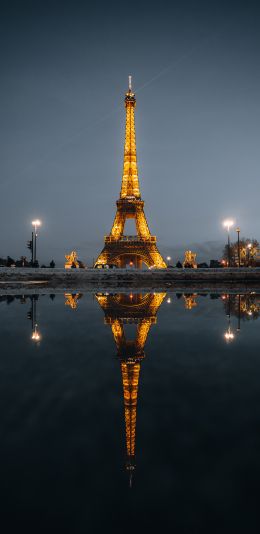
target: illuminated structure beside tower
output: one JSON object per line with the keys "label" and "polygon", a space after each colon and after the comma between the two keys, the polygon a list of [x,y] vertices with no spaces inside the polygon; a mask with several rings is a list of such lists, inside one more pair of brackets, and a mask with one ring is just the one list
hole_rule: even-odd
{"label": "illuminated structure beside tower", "polygon": [[[166,264],[157,248],[156,241],[156,237],[151,235],[145,215],[144,210],[144,202],[141,198],[138,175],[135,132],[135,112],[136,100],[135,95],[132,91],[131,80],[129,76],[129,88],[125,96],[126,121],[124,153],[124,160],[122,181],[120,197],[117,201],[117,210],[113,225],[110,234],[105,237],[105,245],[94,266],[101,266],[107,264],[115,264],[119,267],[125,267],[128,263],[140,268],[144,262],[148,267],[166,268]],[[124,230],[126,219],[135,219],[137,235],[131,236],[124,235]]]}
{"label": "illuminated structure beside tower", "polygon": [[[145,355],[144,348],[150,328],[156,321],[156,314],[167,293],[145,294],[102,294],[98,293],[96,297],[105,314],[105,323],[110,325],[117,348],[117,353],[120,360],[123,387],[126,435],[126,468],[129,472],[130,486],[132,479],[132,475],[135,468],[135,448],[137,405],[139,378],[141,362]],[[135,339],[127,339],[124,326],[128,324],[136,324],[136,334]]]}

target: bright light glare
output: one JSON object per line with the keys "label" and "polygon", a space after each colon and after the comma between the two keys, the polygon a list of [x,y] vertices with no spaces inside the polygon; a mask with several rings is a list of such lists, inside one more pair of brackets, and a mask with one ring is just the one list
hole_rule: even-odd
{"label": "bright light glare", "polygon": [[171,302],[171,298],[169,298],[171,297],[167,298],[167,303],[170,304]]}
{"label": "bright light glare", "polygon": [[169,256],[167,256],[167,261],[170,261],[171,259],[171,257]]}
{"label": "bright light glare", "polygon": [[32,336],[32,340],[39,341],[40,339],[40,334],[37,332],[33,332]]}
{"label": "bright light glare", "polygon": [[39,331],[38,330],[38,325],[36,324],[32,333],[31,338],[33,341],[37,342],[41,340],[41,335]]}
{"label": "bright light glare", "polygon": [[230,219],[228,219],[223,222],[223,226],[229,231],[230,228],[234,225],[234,221]]}
{"label": "bright light glare", "polygon": [[227,333],[226,331],[224,335],[224,336],[227,342],[234,340],[234,336],[235,337],[233,332],[231,330],[229,326]]}
{"label": "bright light glare", "polygon": [[32,225],[36,227],[41,226],[41,222],[38,218],[37,220],[32,221]]}

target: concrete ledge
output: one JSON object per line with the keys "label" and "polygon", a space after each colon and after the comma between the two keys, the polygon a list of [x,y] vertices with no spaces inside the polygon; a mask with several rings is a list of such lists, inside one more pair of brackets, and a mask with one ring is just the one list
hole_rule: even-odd
{"label": "concrete ledge", "polygon": [[55,269],[45,268],[34,269],[22,268],[0,268],[0,292],[8,287],[37,286],[52,288],[74,289],[101,288],[111,287],[118,288],[158,288],[163,289],[189,286],[206,287],[210,289],[215,286],[232,287],[251,286],[260,287],[260,268],[222,269],[172,269],[144,270],[112,269],[108,270],[102,269],[76,269],[68,270],[56,268]]}

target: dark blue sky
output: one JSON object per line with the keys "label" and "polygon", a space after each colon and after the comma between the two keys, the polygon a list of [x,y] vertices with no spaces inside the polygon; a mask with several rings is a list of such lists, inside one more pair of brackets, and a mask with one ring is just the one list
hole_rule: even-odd
{"label": "dark blue sky", "polygon": [[209,249],[209,255],[226,239],[220,222],[226,217],[233,217],[241,227],[243,235],[260,239],[259,182],[260,156],[259,60],[260,50],[260,12],[256,2],[208,2],[134,3],[100,2],[95,6],[86,2],[46,1],[1,2],[0,42],[1,56],[0,140],[1,144],[0,187],[0,256],[8,253],[18,257],[25,252],[24,244],[29,236],[31,219],[38,217],[43,221],[39,244],[40,261],[46,261],[52,257],[61,262],[65,252],[76,246],[84,260],[98,254],[104,235],[110,231],[121,181],[124,132],[124,111],[123,100],[128,74],[132,74],[137,98],[136,121],[140,186],[151,231],[158,236],[159,248],[170,253],[196,243],[199,250]]}

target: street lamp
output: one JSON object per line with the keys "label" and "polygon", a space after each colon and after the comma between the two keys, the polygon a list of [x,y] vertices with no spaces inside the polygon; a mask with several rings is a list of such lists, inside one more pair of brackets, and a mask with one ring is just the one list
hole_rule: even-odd
{"label": "street lamp", "polygon": [[32,221],[32,225],[34,228],[34,236],[31,237],[34,237],[33,252],[33,263],[35,263],[37,259],[36,256],[36,249],[37,233],[37,229],[40,225],[41,227],[41,221],[39,219],[35,219],[37,220]]}
{"label": "street lamp", "polygon": [[249,267],[250,254],[252,247],[252,243],[248,243],[247,246],[247,266]]}
{"label": "street lamp", "polygon": [[171,262],[171,257],[170,256],[166,256],[168,257],[166,258],[168,263],[168,267],[169,265],[170,260]]}
{"label": "street lamp", "polygon": [[240,227],[238,227],[236,228],[237,236],[237,243],[238,259],[238,266],[240,269],[241,264],[240,251]]}
{"label": "street lamp", "polygon": [[223,226],[227,229],[228,237],[228,267],[230,267],[231,260],[230,255],[230,228],[234,225],[234,221],[229,219],[223,222]]}

